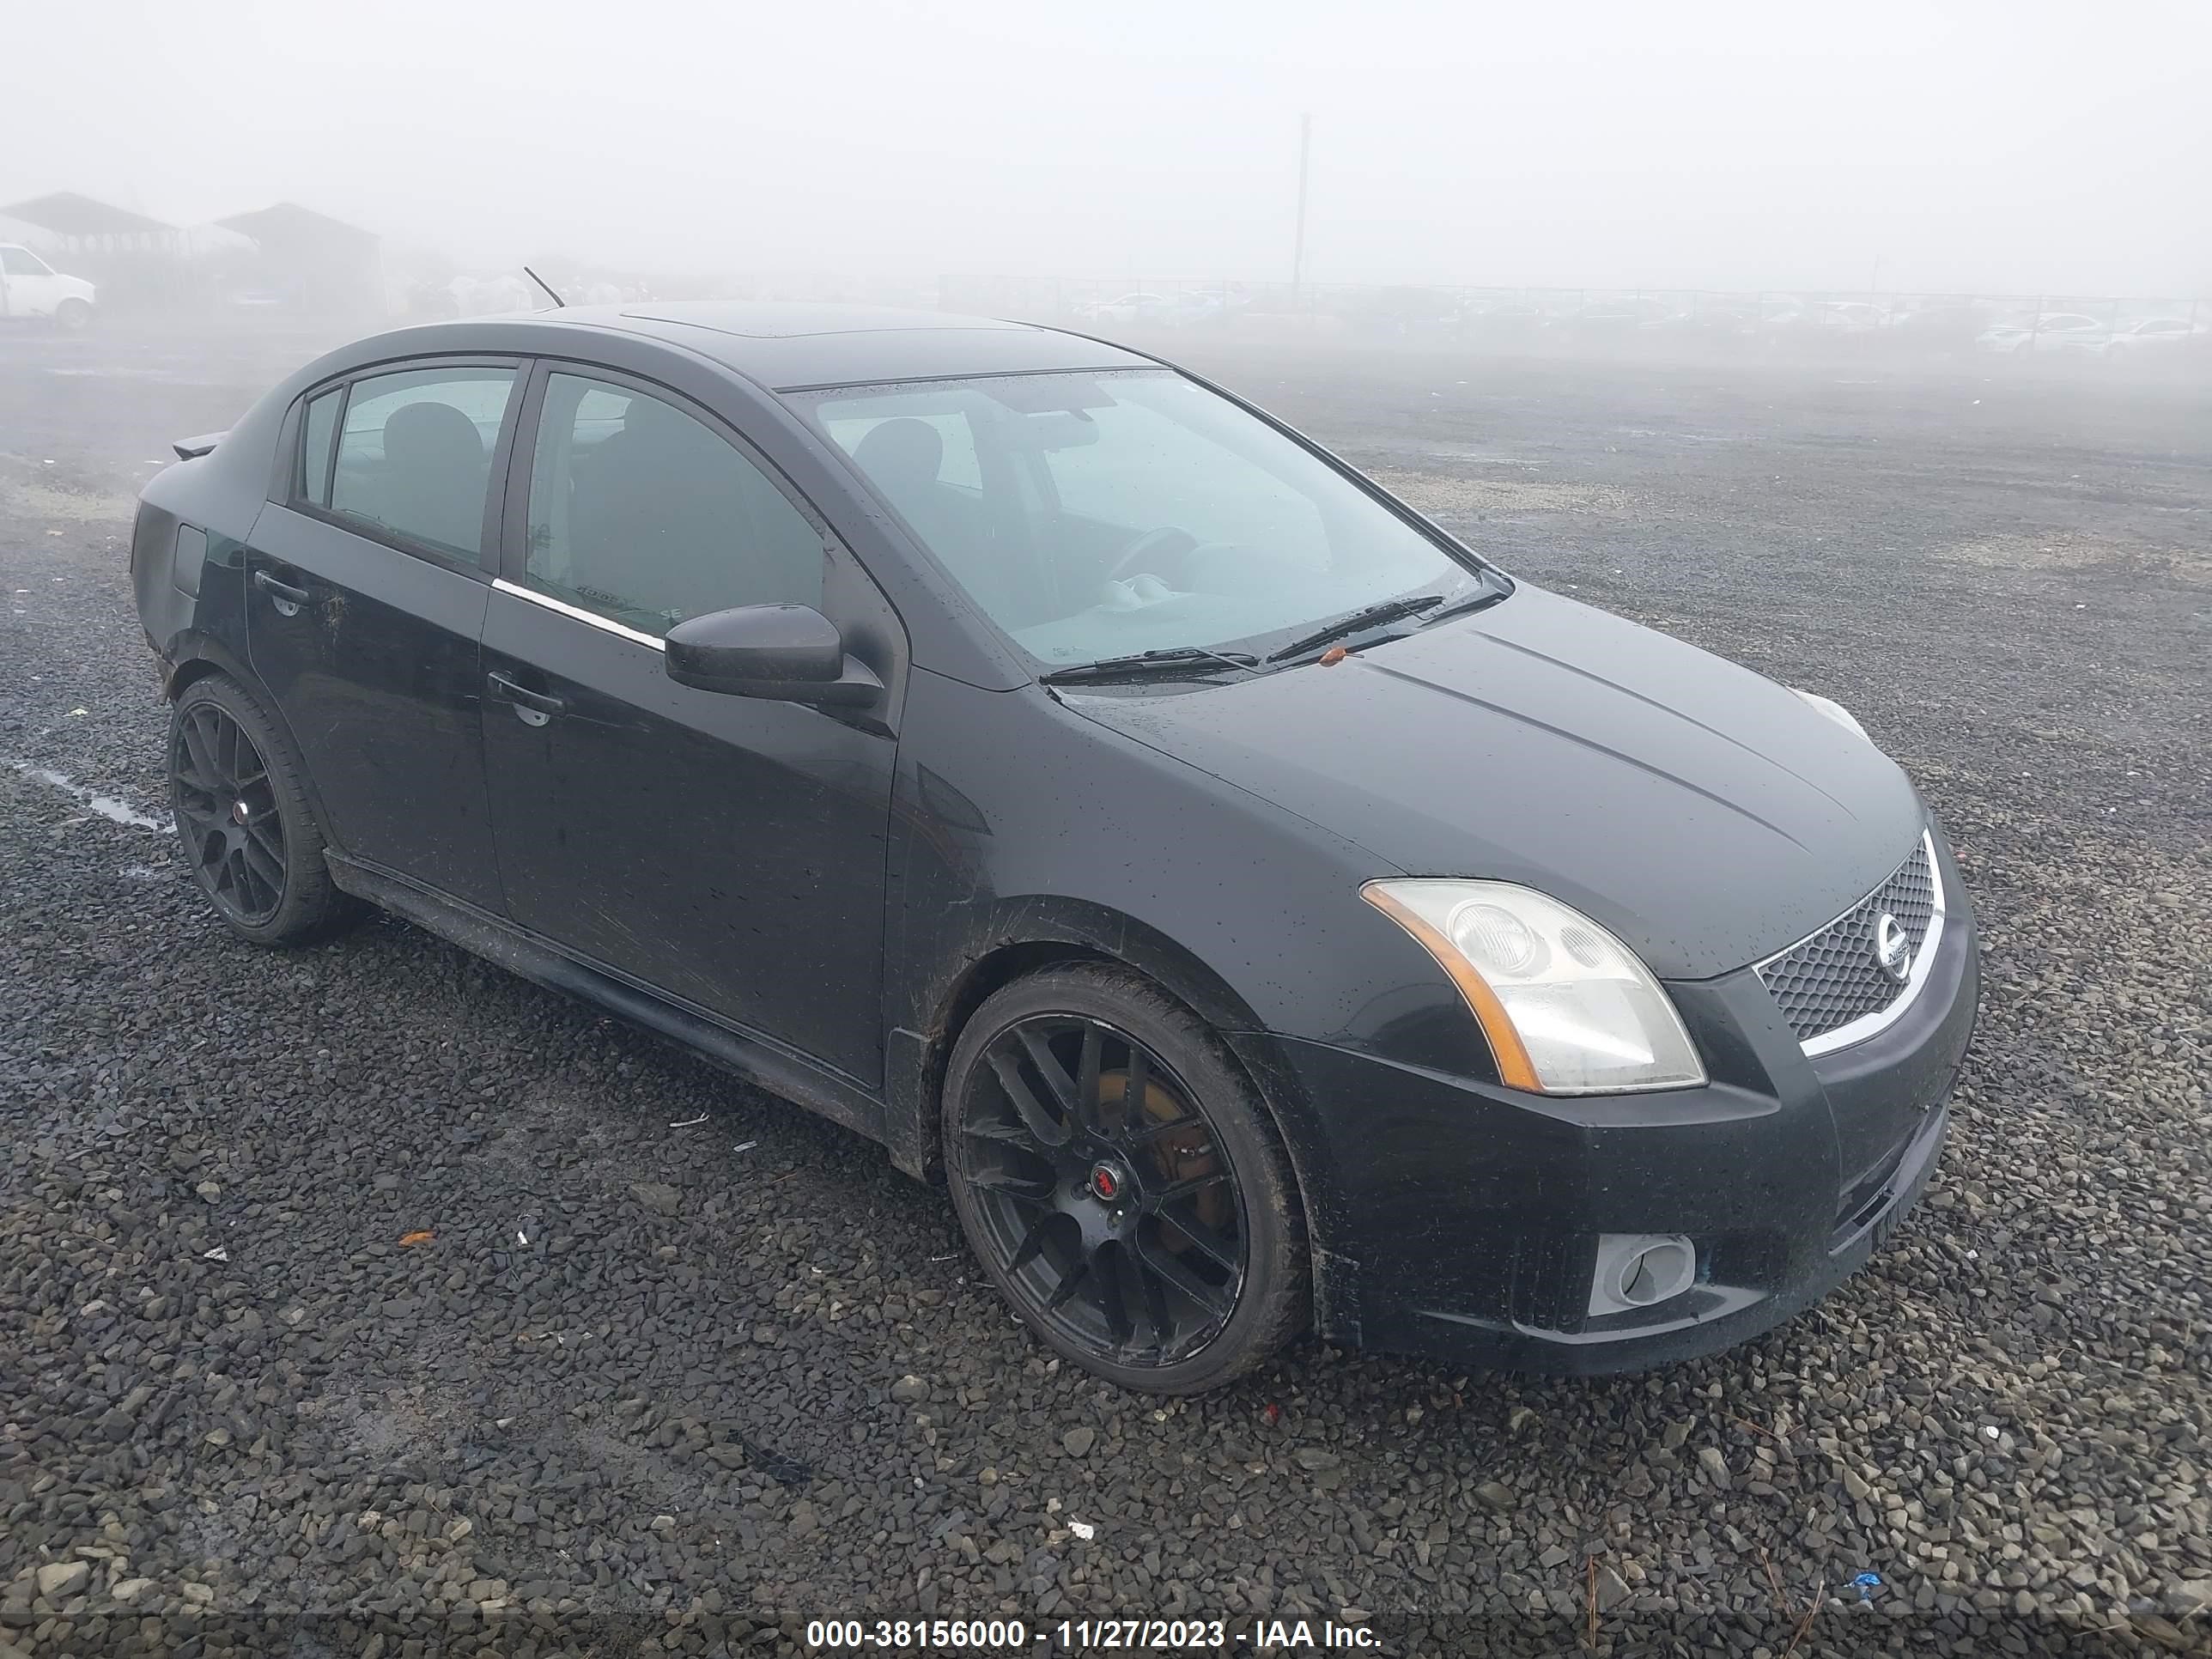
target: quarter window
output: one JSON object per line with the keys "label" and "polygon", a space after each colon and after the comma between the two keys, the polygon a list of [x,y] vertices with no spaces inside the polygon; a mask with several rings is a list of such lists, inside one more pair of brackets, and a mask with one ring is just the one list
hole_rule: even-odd
{"label": "quarter window", "polygon": [[513,390],[514,370],[459,367],[413,370],[363,379],[354,385],[338,439],[336,471],[328,505],[331,510],[447,554],[471,560],[479,557],[494,446]]}
{"label": "quarter window", "polygon": [[303,422],[297,489],[301,499],[325,507],[330,504],[331,444],[343,393],[343,387],[321,394],[308,404]]}
{"label": "quarter window", "polygon": [[823,537],[760,469],[714,429],[663,398],[586,377],[556,372],[548,380],[532,467],[525,580],[532,588],[657,637],[688,617],[740,605],[777,603],[821,604],[825,552]]}

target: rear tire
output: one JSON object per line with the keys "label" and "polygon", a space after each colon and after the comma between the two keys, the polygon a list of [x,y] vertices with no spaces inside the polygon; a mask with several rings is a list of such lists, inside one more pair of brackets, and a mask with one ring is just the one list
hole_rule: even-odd
{"label": "rear tire", "polygon": [[946,1068],[941,1124],[948,1185],[970,1247],[1015,1311],[1049,1347],[1092,1374],[1126,1389],[1164,1395],[1193,1395],[1221,1386],[1258,1368],[1310,1324],[1305,1228],[1288,1158],[1263,1102],[1209,1026],[1148,981],[1115,965],[1085,962],[1047,969],[1010,984],[987,1000],[963,1028]]}
{"label": "rear tire", "polygon": [[171,800],[185,856],[195,880],[231,931],[252,944],[298,946],[330,937],[360,920],[366,908],[333,884],[324,855],[326,842],[309,804],[303,769],[289,740],[238,683],[216,674],[194,682],[178,698],[173,710],[168,750]]}

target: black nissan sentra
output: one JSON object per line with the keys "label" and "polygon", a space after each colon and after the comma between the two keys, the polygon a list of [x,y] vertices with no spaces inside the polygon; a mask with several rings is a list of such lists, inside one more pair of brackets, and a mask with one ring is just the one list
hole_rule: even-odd
{"label": "black nissan sentra", "polygon": [[708,304],[563,311],[405,329],[323,356],[146,487],[131,550],[138,605],[170,698],[173,805],[194,877],[233,931],[272,946],[326,938],[374,905],[655,1030],[884,1145],[901,1170],[945,1182],[975,1254],[1040,1340],[1106,1379],[1174,1394],[1223,1383],[1300,1334],[1515,1367],[1603,1372],[1702,1355],[1775,1325],[1866,1261],[1929,1181],[1977,1003],[1976,937],[1957,866],[1913,786],[1841,708],[1512,577],[1297,434],[1220,389],[1139,353],[1053,330],[925,313]]}

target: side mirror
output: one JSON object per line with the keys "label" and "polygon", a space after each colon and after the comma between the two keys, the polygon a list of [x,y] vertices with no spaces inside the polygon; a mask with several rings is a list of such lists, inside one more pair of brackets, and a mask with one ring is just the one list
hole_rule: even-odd
{"label": "side mirror", "polygon": [[812,607],[787,604],[767,604],[738,607],[693,617],[672,628],[665,637],[665,669],[671,679],[701,690],[757,698],[842,706],[865,706],[882,696],[883,683],[866,665],[846,653],[839,629]]}

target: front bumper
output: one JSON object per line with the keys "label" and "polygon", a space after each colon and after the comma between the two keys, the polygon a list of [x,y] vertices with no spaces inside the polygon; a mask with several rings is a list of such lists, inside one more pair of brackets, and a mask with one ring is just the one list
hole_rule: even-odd
{"label": "front bumper", "polygon": [[[1293,1146],[1313,1216],[1321,1334],[1332,1340],[1519,1370],[1592,1374],[1639,1369],[1716,1352],[1772,1327],[1821,1297],[1880,1249],[1930,1179],[1948,1128],[1947,1098],[1973,1028],[1979,993],[1976,929],[1955,866],[1938,837],[1938,859],[1952,909],[1927,984],[1900,1019],[1865,1042],[1808,1060],[1752,971],[1670,988],[1712,1074],[1705,1087],[1631,1097],[1554,1099],[1316,1042],[1277,1040],[1274,1056],[1307,1103]],[[1666,1303],[1594,1316],[1589,1297],[1601,1234],[1686,1234],[1698,1246],[1697,1282]]]}

